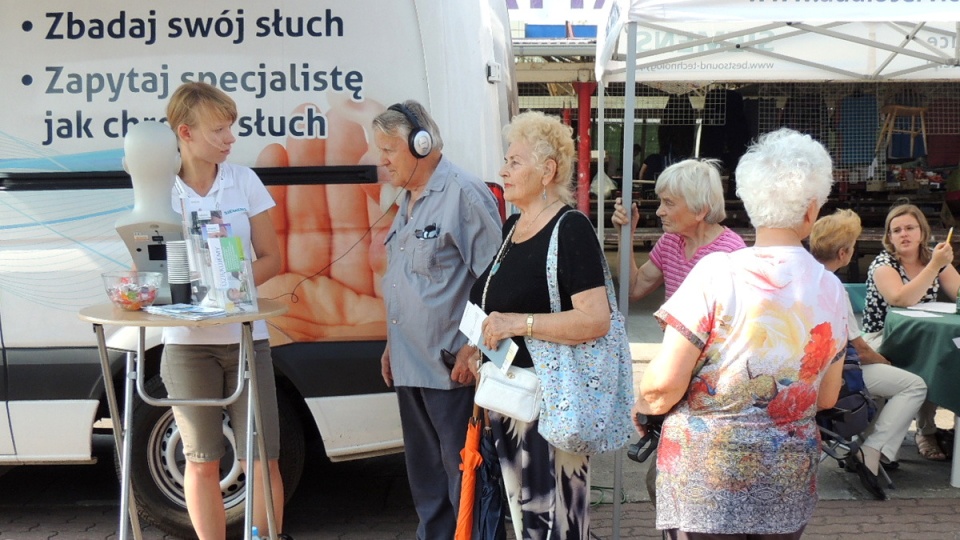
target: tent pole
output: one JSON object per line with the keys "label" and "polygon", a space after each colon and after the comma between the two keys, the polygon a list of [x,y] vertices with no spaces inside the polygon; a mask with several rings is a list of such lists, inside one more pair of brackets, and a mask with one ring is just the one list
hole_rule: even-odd
{"label": "tent pole", "polygon": [[[605,162],[606,151],[605,150],[605,117],[604,84],[598,81],[598,110],[597,123],[598,127],[597,134],[598,162]],[[597,225],[598,237],[602,247],[605,241],[605,191],[602,186],[598,186],[597,207]],[[624,182],[622,178],[621,185]]]}
{"label": "tent pole", "polygon": [[[626,149],[633,149],[634,137],[636,98],[636,64],[637,22],[631,21],[626,24],[627,36],[627,52],[623,131],[624,135],[622,162],[622,187],[621,191],[622,203],[627,213],[627,224],[632,223],[632,194],[633,190],[632,171],[633,154]],[[629,315],[629,297],[630,257],[634,257],[632,246],[633,242],[631,227],[627,225],[621,227],[619,243],[620,247],[619,274],[619,307],[625,318]],[[620,540],[621,499],[624,449],[617,451],[615,456],[613,530],[613,540]],[[631,171],[629,177],[626,171]]]}
{"label": "tent pole", "polygon": [[[955,39],[955,51],[953,61],[960,64],[960,39]],[[960,22],[957,22],[955,28],[954,36],[960,36]]]}

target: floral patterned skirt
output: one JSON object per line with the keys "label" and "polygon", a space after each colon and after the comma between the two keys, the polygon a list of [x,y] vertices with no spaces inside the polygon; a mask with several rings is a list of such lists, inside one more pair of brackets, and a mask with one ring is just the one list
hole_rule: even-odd
{"label": "floral patterned skirt", "polygon": [[538,433],[538,421],[526,423],[490,411],[491,426],[500,462],[512,520],[517,538],[527,540],[587,540],[589,536],[590,477],[588,456],[572,454],[554,448]]}

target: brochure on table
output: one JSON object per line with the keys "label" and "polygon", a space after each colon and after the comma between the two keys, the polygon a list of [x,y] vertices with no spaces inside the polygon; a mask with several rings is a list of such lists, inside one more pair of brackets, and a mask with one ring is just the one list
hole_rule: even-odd
{"label": "brochure on table", "polygon": [[244,251],[242,239],[232,234],[231,225],[224,222],[221,210],[188,210],[185,198],[181,200],[184,230],[193,286],[194,300],[202,307],[222,310],[227,313],[257,311],[257,300],[251,260]]}
{"label": "brochure on table", "polygon": [[190,304],[169,304],[171,305],[153,306],[148,306],[144,308],[147,313],[166,316],[180,319],[196,321],[226,316],[227,312],[221,308],[206,307]]}
{"label": "brochure on table", "polygon": [[957,313],[957,307],[955,303],[951,302],[926,302],[907,307],[907,309],[924,312],[930,312],[948,314],[953,314]]}

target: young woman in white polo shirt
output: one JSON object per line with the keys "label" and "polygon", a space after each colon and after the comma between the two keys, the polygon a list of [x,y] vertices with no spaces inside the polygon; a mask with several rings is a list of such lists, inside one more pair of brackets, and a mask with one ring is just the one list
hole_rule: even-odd
{"label": "young woman in white polo shirt", "polygon": [[[221,221],[229,226],[230,234],[242,238],[245,252],[256,255],[252,267],[255,285],[259,285],[277,274],[281,267],[280,246],[268,211],[275,203],[258,177],[250,168],[225,163],[235,139],[230,129],[238,116],[235,102],[221,90],[204,83],[185,83],[174,92],[167,107],[167,121],[177,135],[182,163],[172,196],[174,210],[188,213],[187,220]],[[236,386],[241,332],[239,324],[199,328],[165,328],[161,375],[171,398],[221,398],[232,394]],[[224,454],[221,411],[217,408],[177,406],[172,408],[180,430],[186,458],[184,485],[188,512],[197,535],[201,540],[226,538],[226,520],[220,485],[220,460]],[[259,389],[275,513],[278,530],[282,530],[283,485],[278,465],[279,443],[278,413],[274,375],[265,321],[256,321],[253,332]],[[237,440],[246,440],[246,396],[246,391],[228,410]],[[255,490],[253,523],[261,530],[268,530],[262,490]],[[245,445],[237,444],[236,450],[242,465],[247,469]],[[261,482],[261,460],[254,455],[255,478]]]}

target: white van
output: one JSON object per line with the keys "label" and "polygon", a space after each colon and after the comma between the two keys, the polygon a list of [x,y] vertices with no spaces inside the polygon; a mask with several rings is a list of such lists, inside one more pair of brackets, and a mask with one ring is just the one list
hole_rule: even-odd
{"label": "white van", "polygon": [[[0,122],[0,465],[90,463],[92,433],[110,427],[94,334],[76,315],[81,308],[106,301],[100,273],[130,268],[131,257],[115,230],[116,219],[130,210],[133,198],[129,178],[121,168],[123,136],[131,125],[146,119],[162,120],[169,95],[182,81],[203,80],[224,89],[236,100],[240,114],[231,161],[255,167],[278,203],[273,215],[286,255],[281,274],[260,287],[259,295],[288,302],[290,313],[270,322],[281,412],[282,468],[289,493],[296,487],[304,463],[304,439],[319,436],[329,460],[347,460],[403,451],[395,395],[381,380],[379,361],[384,346],[385,323],[380,281],[384,259],[382,237],[392,221],[394,194],[378,182],[377,153],[370,143],[369,120],[393,103],[412,98],[424,104],[440,125],[446,156],[495,185],[503,153],[500,131],[517,107],[506,5],[503,1],[373,0],[196,2],[191,0],[74,2],[51,0],[43,2],[6,2],[0,26],[0,94],[5,97]],[[140,513],[151,523],[180,537],[193,535],[181,493],[183,458],[171,412],[135,401],[133,477]],[[227,459],[222,484],[231,524],[240,526],[244,485]],[[160,393],[158,339],[151,334],[144,366],[150,391]],[[122,398],[121,359],[131,340],[117,331],[109,336],[116,387]]]}

